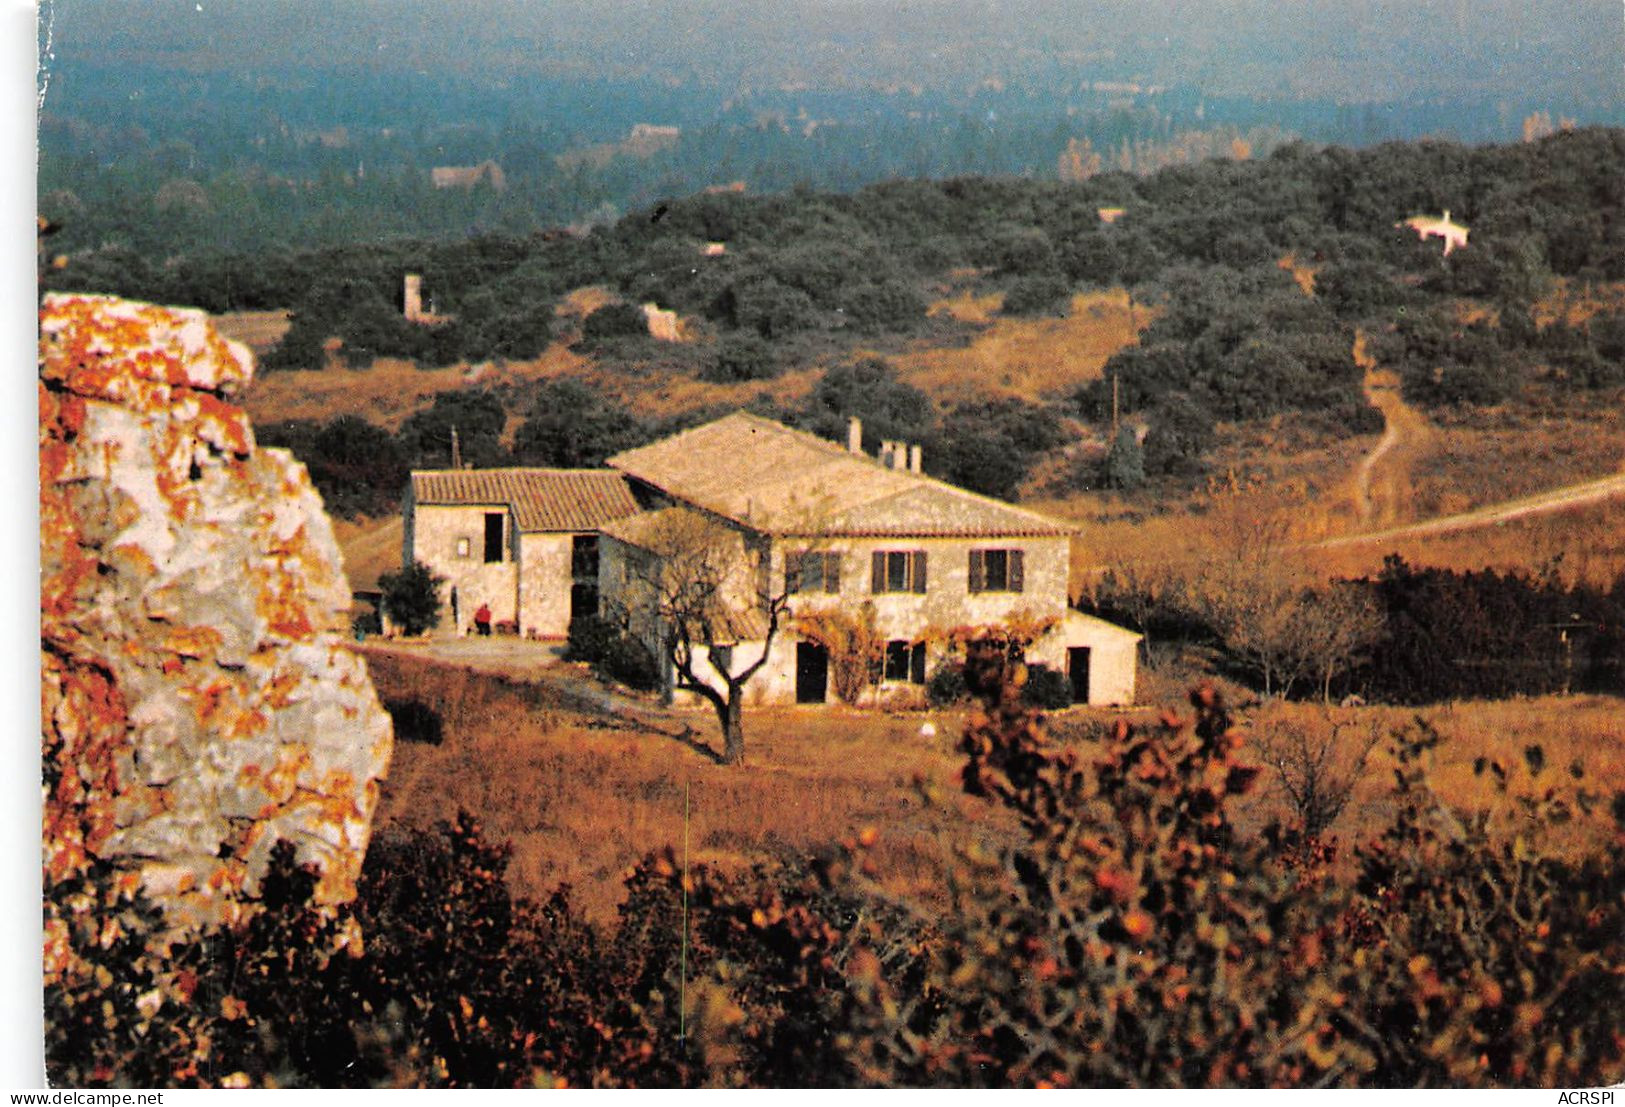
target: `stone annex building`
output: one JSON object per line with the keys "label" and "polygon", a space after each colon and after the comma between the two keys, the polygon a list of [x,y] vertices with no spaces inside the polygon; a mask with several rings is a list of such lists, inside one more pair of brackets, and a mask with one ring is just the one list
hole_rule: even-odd
{"label": "stone annex building", "polygon": [[920,450],[888,441],[877,458],[863,453],[861,427],[854,418],[847,447],[742,411],[609,459],[604,470],[501,469],[412,472],[404,507],[403,559],[421,561],[446,580],[439,633],[467,634],[480,605],[488,606],[499,630],[539,638],[563,638],[573,616],[614,612],[651,643],[660,637],[642,581],[677,516],[697,517],[729,540],[740,569],[729,588],[736,671],[759,655],[766,622],[759,596],[788,589],[791,615],[782,622],[767,662],[748,684],[747,699],[757,703],[825,702],[834,698],[829,654],[797,630],[795,619],[834,607],[855,615],[867,607],[887,644],[880,696],[889,703],[919,695],[947,649],[944,630],[1016,621],[1047,621],[1053,626],[1027,650],[1028,660],[1067,674],[1075,702],[1105,705],[1133,703],[1138,634],[1071,609],[1067,595],[1075,526],[955,487],[919,473]]}

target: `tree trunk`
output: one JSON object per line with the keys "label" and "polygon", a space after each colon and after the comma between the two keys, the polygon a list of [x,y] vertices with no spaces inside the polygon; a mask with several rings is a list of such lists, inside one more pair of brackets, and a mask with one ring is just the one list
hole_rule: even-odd
{"label": "tree trunk", "polygon": [[723,764],[743,764],[745,754],[742,724],[742,689],[730,687],[725,706],[719,710],[723,729],[725,743],[723,757]]}

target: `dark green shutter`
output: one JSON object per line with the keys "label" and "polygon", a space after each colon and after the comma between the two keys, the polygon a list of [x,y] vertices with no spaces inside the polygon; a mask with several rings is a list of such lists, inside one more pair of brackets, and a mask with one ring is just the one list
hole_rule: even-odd
{"label": "dark green shutter", "polygon": [[980,593],[986,589],[986,566],[984,552],[978,549],[971,549],[969,553],[968,576],[969,581],[968,590],[972,593]]}
{"label": "dark green shutter", "polygon": [[799,593],[803,586],[803,554],[792,551],[786,553],[785,566],[785,590],[787,594]]}
{"label": "dark green shutter", "polygon": [[1024,589],[1023,551],[1019,549],[1009,550],[1008,575],[1008,586],[1010,591],[1021,593]]}
{"label": "dark green shutter", "polygon": [[925,669],[926,665],[925,646],[924,642],[918,642],[913,645],[910,660],[910,679],[914,684],[925,684]]}
{"label": "dark green shutter", "polygon": [[872,592],[881,593],[886,590],[886,554],[882,551],[875,551],[872,556]]}
{"label": "dark green shutter", "polygon": [[838,593],[840,589],[840,572],[841,554],[833,552],[824,554],[824,590],[828,593]]}
{"label": "dark green shutter", "polygon": [[923,594],[927,589],[927,556],[925,551],[915,551],[912,556],[914,561],[913,584],[913,592]]}

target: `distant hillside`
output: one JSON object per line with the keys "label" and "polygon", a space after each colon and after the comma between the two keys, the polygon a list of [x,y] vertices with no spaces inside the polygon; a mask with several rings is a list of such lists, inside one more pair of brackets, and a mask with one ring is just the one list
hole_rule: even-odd
{"label": "distant hillside", "polygon": [[[1506,0],[1300,0],[1284,6],[1257,0],[1198,5],[1118,0],[878,0],[874,3],[686,0],[631,4],[364,0],[189,3],[170,0],[58,0],[43,7],[41,32],[40,195],[70,249],[121,248],[152,256],[326,245],[399,236],[450,238],[600,224],[671,198],[738,181],[754,194],[801,187],[848,192],[889,179],[996,174],[1067,180],[1073,158],[1139,174],[1239,148],[1260,157],[1290,139],[1364,147],[1391,140],[1507,141],[1560,124],[1625,126],[1618,62],[1625,53],[1625,25],[1609,0],[1514,5]],[[433,188],[432,171],[491,161],[507,187]],[[640,129],[673,137],[655,143],[626,141]]]}
{"label": "distant hillside", "polygon": [[[1101,169],[1073,183],[993,178],[885,182],[853,193],[701,191],[587,232],[376,242],[311,251],[179,254],[162,263],[111,247],[71,253],[47,282],[227,310],[289,310],[291,322],[264,367],[302,373],[269,432],[307,458],[345,512],[395,502],[402,466],[445,463],[452,424],[475,463],[575,464],[738,405],[837,437],[852,413],[891,436],[925,444],[926,469],[994,495],[1015,496],[1043,457],[1050,481],[1086,489],[1140,482],[1187,489],[1208,479],[1219,428],[1284,418],[1337,438],[1383,429],[1353,354],[1356,332],[1411,405],[1429,411],[1488,409],[1625,387],[1625,313],[1606,289],[1625,278],[1625,131],[1591,127],[1514,145],[1388,144],[1363,152],[1289,144],[1263,157],[1216,159],[1140,177]],[[1469,241],[1450,253],[1403,223],[1449,211]],[[405,318],[405,274],[415,273],[439,316],[432,327]],[[651,337],[640,304],[677,314],[677,343]],[[1114,418],[1137,429],[1134,452],[1111,459]],[[351,424],[323,430],[347,405]]]}

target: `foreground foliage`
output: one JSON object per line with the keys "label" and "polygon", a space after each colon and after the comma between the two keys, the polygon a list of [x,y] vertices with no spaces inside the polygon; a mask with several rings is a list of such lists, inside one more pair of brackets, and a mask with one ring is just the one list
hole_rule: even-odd
{"label": "foreground foliage", "polygon": [[333,918],[310,906],[312,878],[283,846],[258,891],[263,909],[244,924],[165,944],[158,915],[106,869],[49,888],[46,938],[74,955],[47,983],[48,1056],[54,1081],[76,1085],[724,1086],[729,1085],[1601,1085],[1625,1074],[1625,1039],[1616,1028],[1625,917],[1625,792],[1612,797],[1615,850],[1573,862],[1550,849],[1567,824],[1601,805],[1577,764],[1559,774],[1538,746],[1479,764],[1502,798],[1489,812],[1451,812],[1428,789],[1428,765],[1439,738],[1420,725],[1391,738],[1397,769],[1386,830],[1350,847],[1292,825],[1243,834],[1235,819],[1260,779],[1219,697],[1207,688],[1192,694],[1192,714],[1063,744],[1022,701],[1026,672],[1004,649],[974,647],[965,660],[964,682],[984,703],[962,738],[964,788],[1016,814],[1023,840],[996,852],[969,830],[958,844],[950,910],[930,918],[884,896],[873,882],[878,831],[866,830],[813,859],[788,859],[730,876],[659,850],[631,869],[616,927],[587,925],[562,887],[542,905],[512,898],[503,876],[509,858],[466,814],[429,835],[387,831],[374,840],[356,902]]}

